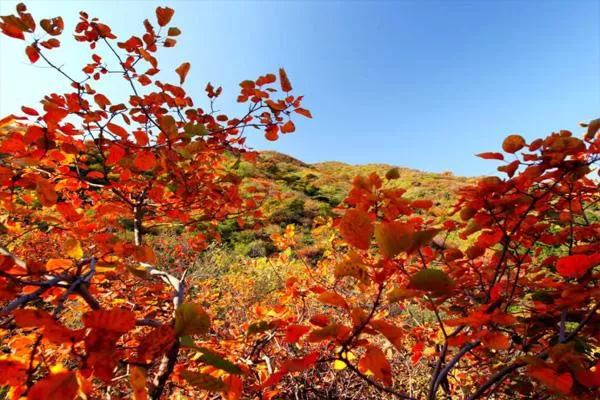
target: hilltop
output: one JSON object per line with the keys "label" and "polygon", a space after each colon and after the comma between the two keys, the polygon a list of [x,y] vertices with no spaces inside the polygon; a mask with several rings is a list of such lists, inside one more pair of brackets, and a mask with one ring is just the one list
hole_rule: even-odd
{"label": "hilltop", "polygon": [[332,161],[309,164],[288,155],[273,151],[260,151],[257,163],[241,161],[235,172],[252,184],[268,185],[270,194],[262,207],[265,217],[262,223],[265,228],[259,231],[240,228],[235,220],[222,224],[220,229],[224,242],[230,244],[238,253],[255,257],[267,255],[274,250],[269,238],[270,234],[279,231],[289,224],[296,224],[303,244],[310,247],[312,240],[310,233],[314,218],[318,216],[328,217],[335,215],[340,211],[336,207],[340,205],[350,190],[355,176],[375,173],[382,177],[392,168],[397,168],[400,177],[386,184],[394,188],[402,188],[406,190],[405,196],[410,199],[431,199],[434,203],[434,209],[447,209],[453,204],[454,198],[453,193],[460,187],[474,182],[475,178],[455,176],[450,172],[433,173],[385,164],[375,164],[353,165],[336,161]]}

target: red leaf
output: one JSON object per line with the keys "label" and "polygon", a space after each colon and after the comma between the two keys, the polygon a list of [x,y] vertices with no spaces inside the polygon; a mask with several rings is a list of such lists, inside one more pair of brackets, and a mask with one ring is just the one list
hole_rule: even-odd
{"label": "red leaf", "polygon": [[167,25],[170,21],[172,17],[174,14],[174,10],[168,7],[157,7],[156,10],[156,14],[159,26],[163,27]]}
{"label": "red leaf", "polygon": [[34,109],[29,107],[23,106],[22,105],[21,109],[24,113],[33,116],[37,116],[40,114]]}
{"label": "red leaf", "polygon": [[281,89],[285,92],[289,92],[293,89],[292,88],[291,84],[287,76],[287,74],[284,68],[280,68],[279,70]]}
{"label": "red leaf", "polygon": [[47,49],[51,49],[60,47],[60,42],[59,40],[55,38],[52,38],[46,41],[40,42],[38,43],[43,47]]}
{"label": "red leaf", "polygon": [[122,138],[123,139],[127,139],[128,135],[128,133],[126,129],[118,125],[112,123],[108,123],[107,126],[108,130],[114,134]]}
{"label": "red leaf", "polygon": [[411,204],[413,208],[424,209],[428,209],[432,207],[433,206],[433,202],[430,200],[420,199],[422,200],[416,200],[411,203]]}
{"label": "red leaf", "polygon": [[482,153],[476,154],[476,156],[485,159],[491,159],[500,160],[504,160],[504,158],[503,154],[495,152],[486,152]]}
{"label": "red leaf", "polygon": [[18,327],[22,328],[33,327],[40,328],[46,326],[46,325],[55,323],[55,321],[50,314],[42,310],[34,309],[21,309],[13,311],[13,315],[15,319],[15,323]]}
{"label": "red leaf", "polygon": [[51,36],[56,36],[61,34],[64,28],[64,22],[61,16],[50,19],[42,19],[40,22],[41,27]]}
{"label": "red leaf", "polygon": [[25,52],[29,59],[32,64],[39,60],[40,57],[39,50],[34,47],[33,45],[30,45],[26,47]]}
{"label": "red leaf", "polygon": [[134,166],[138,169],[143,171],[152,170],[156,166],[157,162],[154,154],[148,151],[143,151],[138,153],[134,162]]}
{"label": "red leaf", "polygon": [[[35,27],[35,24],[28,13],[29,16],[28,21],[26,21],[14,15],[9,15],[0,17],[2,19],[2,23],[0,23],[0,27],[4,33],[10,36],[15,38],[24,39],[23,32],[32,32]],[[19,16],[23,17],[24,13]]]}
{"label": "red leaf", "polygon": [[572,378],[569,372],[559,374],[551,368],[544,365],[534,366],[529,368],[528,375],[529,375],[543,383],[551,389],[562,394],[569,394],[573,384]]}
{"label": "red leaf", "polygon": [[126,152],[122,147],[116,144],[111,144],[111,145],[108,150],[109,153],[107,158],[106,159],[106,164],[108,165],[112,165],[117,163],[118,162],[125,156]]}
{"label": "red leaf", "polygon": [[296,359],[285,360],[282,364],[282,368],[290,372],[297,372],[305,370],[313,366],[318,359],[319,353],[315,351],[309,354],[302,358]]}
{"label": "red leaf", "polygon": [[111,103],[105,95],[99,93],[94,96],[94,100],[98,105],[100,108],[105,109],[106,107],[107,106],[111,104]]}
{"label": "red leaf", "polygon": [[322,314],[318,314],[310,318],[309,322],[314,325],[321,327],[326,327],[329,323],[329,317],[326,315]]}
{"label": "red leaf", "polygon": [[69,203],[61,202],[56,204],[57,211],[68,221],[71,222],[75,222],[81,219],[82,217],[76,210],[74,206]]}
{"label": "red leaf", "polygon": [[311,328],[309,326],[297,325],[291,325],[287,328],[286,332],[285,341],[288,343],[297,343],[301,336],[302,336],[308,332]]}
{"label": "red leaf", "polygon": [[600,263],[600,254],[596,254],[591,256],[585,255],[573,255],[564,257],[558,260],[556,267],[558,273],[564,277],[571,278],[579,278],[586,274],[587,271]]}

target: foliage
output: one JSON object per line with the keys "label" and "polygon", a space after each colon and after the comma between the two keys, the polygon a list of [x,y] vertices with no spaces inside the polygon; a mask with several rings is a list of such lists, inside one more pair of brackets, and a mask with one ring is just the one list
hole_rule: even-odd
{"label": "foliage", "polygon": [[[40,39],[38,25],[21,3],[15,15],[3,16],[0,28],[8,37],[27,41],[25,52],[32,63],[45,63],[70,83],[69,92],[44,96],[41,109],[23,106],[24,116],[8,116],[0,122],[0,190],[2,243],[0,258],[0,303],[4,355],[0,359],[0,385],[7,387],[6,397],[31,399],[123,397],[140,399],[221,397],[230,400],[244,398],[394,398],[409,399],[464,398],[598,398],[600,385],[599,334],[600,226],[598,216],[599,191],[593,168],[600,160],[600,119],[590,122],[581,140],[566,130],[529,142],[519,135],[509,135],[501,146],[505,153],[481,153],[482,158],[506,162],[497,169],[507,177],[485,177],[471,183],[457,182],[458,199],[449,214],[421,195],[409,196],[399,169],[356,175],[340,207],[331,215],[315,215],[311,239],[289,222],[304,222],[311,198],[321,191],[318,171],[304,174],[275,161],[266,171],[272,178],[279,177],[307,197],[283,201],[286,212],[273,212],[286,230],[259,227],[267,197],[274,194],[256,178],[258,168],[245,166],[242,178],[234,171],[259,157],[244,147],[246,129],[259,128],[270,141],[295,130],[291,116],[312,117],[294,94],[287,73],[270,74],[242,82],[238,102],[249,104],[247,114],[235,119],[214,111],[214,103],[223,89],[207,85],[208,111],[197,107],[181,86],[192,68],[185,62],[176,69],[179,85],[159,81],[158,47],[175,47],[179,29],[169,25],[175,11],[167,7],[156,8],[156,23],[144,21],[144,33],[119,42],[110,27],[82,12],[74,36],[93,50],[106,49],[114,64],[95,53],[83,68],[84,78],[76,81],[49,58],[65,26],[61,17],[38,21],[48,38]],[[250,244],[268,235],[276,254],[250,259],[222,251],[219,240]],[[96,82],[119,76],[131,92],[128,101],[118,102],[95,90]]]}

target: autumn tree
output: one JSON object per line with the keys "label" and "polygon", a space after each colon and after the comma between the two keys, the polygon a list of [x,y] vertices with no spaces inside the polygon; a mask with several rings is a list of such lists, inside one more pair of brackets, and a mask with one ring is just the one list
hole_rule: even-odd
{"label": "autumn tree", "polygon": [[[302,281],[290,280],[278,312],[283,318],[266,318],[262,325],[285,334],[282,343],[300,344],[306,355],[282,360],[278,371],[262,384],[264,388],[281,382],[289,375],[327,363],[337,370],[348,369],[365,382],[391,398],[412,399],[460,398],[467,399],[559,398],[596,399],[600,393],[599,324],[600,231],[598,202],[600,198],[595,166],[600,160],[600,119],[584,125],[588,129],[581,139],[564,130],[527,143],[521,135],[509,135],[502,144],[503,152],[480,153],[479,157],[505,162],[497,170],[507,177],[491,176],[460,190],[456,208],[446,216],[429,212],[432,201],[405,199],[403,190],[385,184],[399,177],[393,169],[383,179],[375,174],[356,177],[345,205],[348,209],[333,227],[321,226],[318,230],[337,229],[341,239],[331,241],[314,275]],[[411,368],[420,363],[426,377],[407,380]],[[298,301],[312,311],[297,313]]]}
{"label": "autumn tree", "polygon": [[[23,115],[10,115],[1,120],[3,133],[0,139],[0,190],[2,239],[0,277],[4,339],[11,352],[0,361],[0,384],[10,384],[12,397],[44,398],[88,396],[98,390],[121,393],[113,378],[127,371],[135,398],[161,398],[183,348],[196,348],[191,336],[207,334],[211,319],[199,304],[188,302],[184,276],[175,276],[154,267],[156,256],[144,242],[145,233],[157,226],[178,224],[192,236],[189,246],[198,252],[205,247],[219,221],[245,213],[259,213],[257,205],[265,193],[247,188],[243,194],[234,168],[238,159],[254,160],[256,154],[245,149],[245,136],[250,129],[262,130],[269,141],[295,130],[292,115],[311,116],[309,111],[301,107],[302,96],[295,97],[285,70],[279,69],[280,90],[274,87],[277,77],[273,73],[242,82],[238,102],[248,104],[247,113],[235,118],[216,111],[214,105],[223,88],[206,85],[207,108],[198,108],[182,86],[192,66],[186,61],[177,68],[178,83],[159,80],[160,66],[157,57],[158,49],[175,47],[181,29],[169,25],[175,11],[167,7],[156,8],[156,21],[144,20],[142,34],[119,40],[109,26],[81,11],[73,38],[92,50],[80,73],[70,76],[52,56],[52,50],[61,46],[64,24],[61,16],[36,22],[23,3],[18,5],[15,14],[1,17],[0,30],[8,36],[25,42],[24,50],[31,63],[49,66],[65,81],[66,92],[46,94],[38,106],[22,106]],[[228,390],[235,397],[238,390],[240,368],[204,347],[201,358],[176,375],[203,389]],[[108,79],[129,90],[128,99],[112,99],[95,88]],[[197,366],[212,366],[231,374],[223,379],[195,371]]]}

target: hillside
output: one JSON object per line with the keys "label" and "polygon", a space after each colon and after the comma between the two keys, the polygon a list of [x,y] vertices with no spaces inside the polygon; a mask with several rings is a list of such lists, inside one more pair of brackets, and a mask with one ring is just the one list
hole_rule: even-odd
{"label": "hillside", "polygon": [[[267,255],[274,249],[269,238],[270,234],[279,231],[289,224],[295,224],[298,230],[303,232],[302,240],[304,245],[310,246],[312,239],[309,232],[315,217],[320,216],[328,217],[336,214],[336,206],[340,205],[351,188],[354,177],[360,175],[368,175],[374,172],[382,176],[394,166],[385,164],[352,165],[341,162],[333,161],[311,164],[305,163],[288,155],[272,151],[261,151],[257,163],[241,162],[238,166],[236,172],[253,184],[259,183],[268,185],[270,195],[263,205],[265,229],[259,231],[240,228],[235,221],[223,224],[220,229],[224,242],[229,244],[240,254],[254,257]],[[405,196],[410,199],[424,198],[433,200],[434,208],[445,209],[452,205],[454,192],[460,187],[473,182],[474,178],[456,177],[451,172],[431,173],[398,166],[399,178],[385,184],[392,188],[402,188],[407,191]]]}

